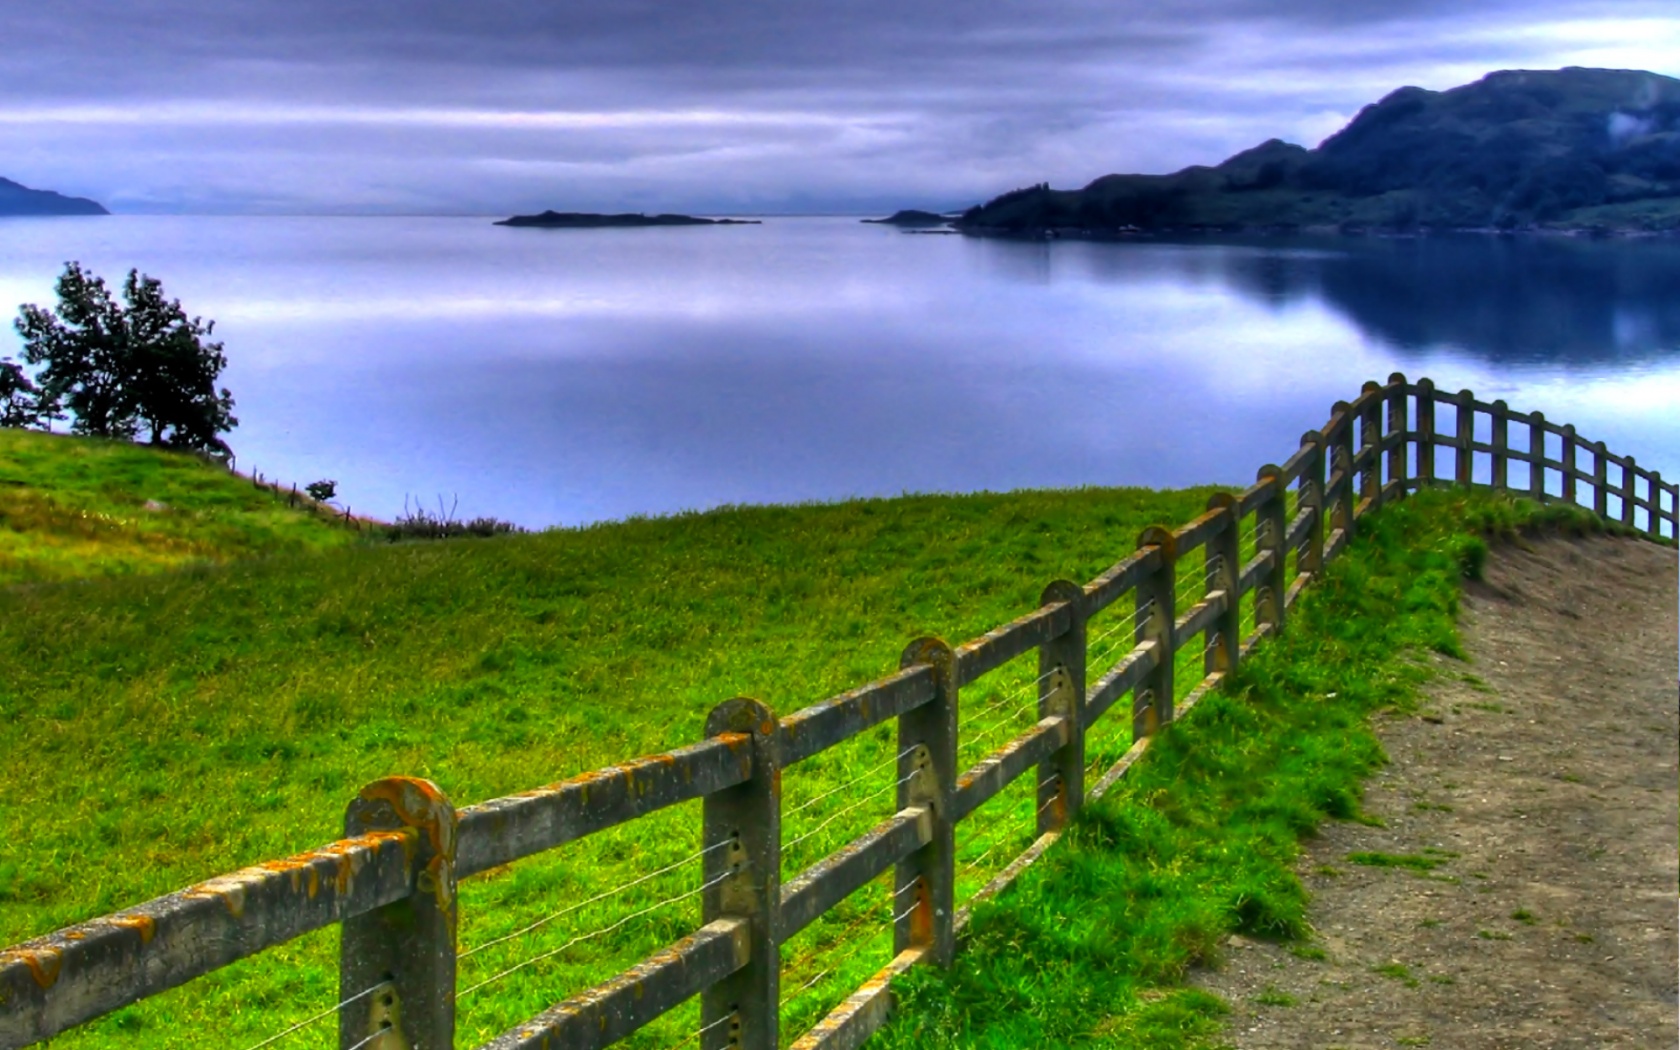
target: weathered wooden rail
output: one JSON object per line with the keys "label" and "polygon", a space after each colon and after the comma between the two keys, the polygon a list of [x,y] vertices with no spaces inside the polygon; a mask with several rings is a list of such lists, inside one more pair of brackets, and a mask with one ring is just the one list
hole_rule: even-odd
{"label": "weathered wooden rail", "polygon": [[[781,718],[749,697],[728,700],[711,711],[702,742],[458,810],[427,781],[398,777],[372,783],[348,805],[344,838],[315,850],[238,871],[0,952],[0,1048],[23,1047],[321,927],[341,923],[340,1050],[452,1049],[455,1029],[457,882],[685,801],[702,800],[701,927],[613,980],[558,1003],[485,1044],[484,1050],[602,1047],[699,994],[701,1046],[773,1050],[778,1044],[778,946],[877,877],[892,871],[896,899],[914,902],[895,918],[893,961],[793,1044],[801,1050],[859,1046],[887,1017],[889,979],[917,962],[949,963],[969,907],[956,908],[954,865],[957,826],[1017,778],[1036,769],[1039,838],[974,898],[991,895],[1052,844],[1084,801],[1102,793],[1138,759],[1160,728],[1188,709],[1268,635],[1283,628],[1300,592],[1347,544],[1364,514],[1423,485],[1482,483],[1544,499],[1576,501],[1660,540],[1677,537],[1679,489],[1563,426],[1396,375],[1345,403],[1281,465],[1266,465],[1247,491],[1214,496],[1206,513],[1178,529],[1145,529],[1135,551],[1085,586],[1059,579],[1045,588],[1041,607],[964,645],[924,637],[908,645],[896,674]],[[781,772],[879,724],[897,727],[897,813],[835,853],[782,884]],[[959,695],[986,674],[1031,653],[1037,660],[1038,723],[966,771],[957,769]],[[1128,696],[1134,744],[1093,786],[1085,786],[1085,732]],[[1089,682],[1087,626],[1107,612],[1108,630],[1132,629],[1130,650]],[[1202,678],[1175,708],[1174,655],[1194,643],[1203,649]],[[1198,552],[1201,583],[1180,594],[1178,566]],[[1253,555],[1242,561],[1244,522],[1252,520]],[[1241,638],[1245,607],[1256,626]]]}

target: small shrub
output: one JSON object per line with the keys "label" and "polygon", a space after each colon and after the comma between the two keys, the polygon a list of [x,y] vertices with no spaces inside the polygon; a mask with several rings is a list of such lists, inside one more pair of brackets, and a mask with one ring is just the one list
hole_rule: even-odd
{"label": "small shrub", "polygon": [[333,498],[336,494],[336,480],[322,479],[308,484],[304,487],[309,496],[318,502],[324,502]]}
{"label": "small shrub", "polygon": [[438,512],[433,514],[417,503],[410,509],[406,498],[403,516],[383,528],[385,537],[392,542],[404,540],[432,540],[471,537],[487,537],[524,532],[522,528],[510,522],[486,516],[477,517],[463,522],[454,519],[454,506],[444,512],[440,498]]}

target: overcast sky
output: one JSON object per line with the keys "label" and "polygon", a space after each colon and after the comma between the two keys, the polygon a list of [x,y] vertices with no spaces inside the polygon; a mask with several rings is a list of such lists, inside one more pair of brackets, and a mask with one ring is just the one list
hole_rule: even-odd
{"label": "overcast sky", "polygon": [[1680,2],[1666,0],[786,0],[8,0],[0,9],[0,177],[96,199],[118,212],[372,212],[501,214],[542,209],[797,212],[963,206],[1033,181],[1076,187],[1111,171],[1163,172],[1222,158],[1273,136],[1314,146],[1367,103],[1406,83],[1443,90],[1497,69],[1590,65],[1680,73]]}

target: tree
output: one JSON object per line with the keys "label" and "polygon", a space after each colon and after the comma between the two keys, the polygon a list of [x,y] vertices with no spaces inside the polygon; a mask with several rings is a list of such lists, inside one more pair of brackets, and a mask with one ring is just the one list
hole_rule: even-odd
{"label": "tree", "polygon": [[85,434],[133,439],[144,429],[152,445],[225,453],[230,451],[219,435],[237,426],[230,392],[214,384],[226,362],[221,343],[205,341],[215,324],[186,314],[178,301],[165,298],[160,281],[131,269],[123,285],[124,304],[117,304],[103,280],[70,261],[56,283],[59,302],[56,312],[24,303],[14,325],[24,341],[24,361],[41,368],[33,381],[38,384],[37,407],[43,418],[61,418],[62,408],[73,414],[72,431]]}
{"label": "tree", "polygon": [[45,418],[40,401],[40,391],[20,365],[9,359],[0,360],[0,427],[24,428],[42,425]]}

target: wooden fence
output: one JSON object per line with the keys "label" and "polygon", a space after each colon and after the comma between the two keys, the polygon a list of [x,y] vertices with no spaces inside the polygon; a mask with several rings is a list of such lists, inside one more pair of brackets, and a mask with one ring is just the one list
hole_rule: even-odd
{"label": "wooden fence", "polygon": [[[801,1050],[857,1046],[884,1022],[890,979],[918,962],[949,963],[969,907],[956,907],[953,870],[958,825],[1019,776],[1035,771],[1039,838],[973,898],[992,895],[1052,844],[1083,802],[1101,794],[1140,757],[1156,732],[1220,682],[1264,637],[1283,628],[1300,591],[1348,544],[1362,515],[1430,483],[1480,484],[1574,502],[1663,540],[1677,536],[1677,487],[1544,418],[1395,376],[1345,403],[1282,464],[1262,466],[1252,488],[1212,498],[1208,512],[1180,528],[1149,527],[1132,553],[1086,585],[1051,582],[1038,609],[961,646],[928,637],[911,642],[892,676],[780,718],[753,698],[731,699],[713,709],[697,744],[460,809],[425,780],[395,777],[372,783],[349,804],[344,838],[307,853],[250,867],[0,952],[0,1048],[25,1046],[316,929],[342,923],[338,1046],[343,1050],[452,1049],[457,995],[456,886],[462,880],[687,800],[702,799],[702,924],[694,932],[605,983],[556,1004],[485,1044],[483,1050],[601,1047],[620,1039],[698,993],[700,1046],[773,1050],[778,1044],[779,946],[874,878],[893,871],[894,899],[912,901],[893,920],[895,957],[793,1045]],[[850,844],[782,884],[781,772],[891,719],[896,721],[897,812]],[[957,769],[959,694],[991,671],[1028,655],[1037,658],[1038,723],[964,772]],[[1133,745],[1095,784],[1086,785],[1085,731],[1114,709],[1131,718]],[[1134,645],[1089,682],[1087,626],[1106,611],[1105,631],[1131,631]],[[1175,706],[1174,655],[1193,644],[1202,650],[1200,682]],[[1183,564],[1196,567],[1181,594]],[[1255,627],[1241,638],[1247,608]]]}

